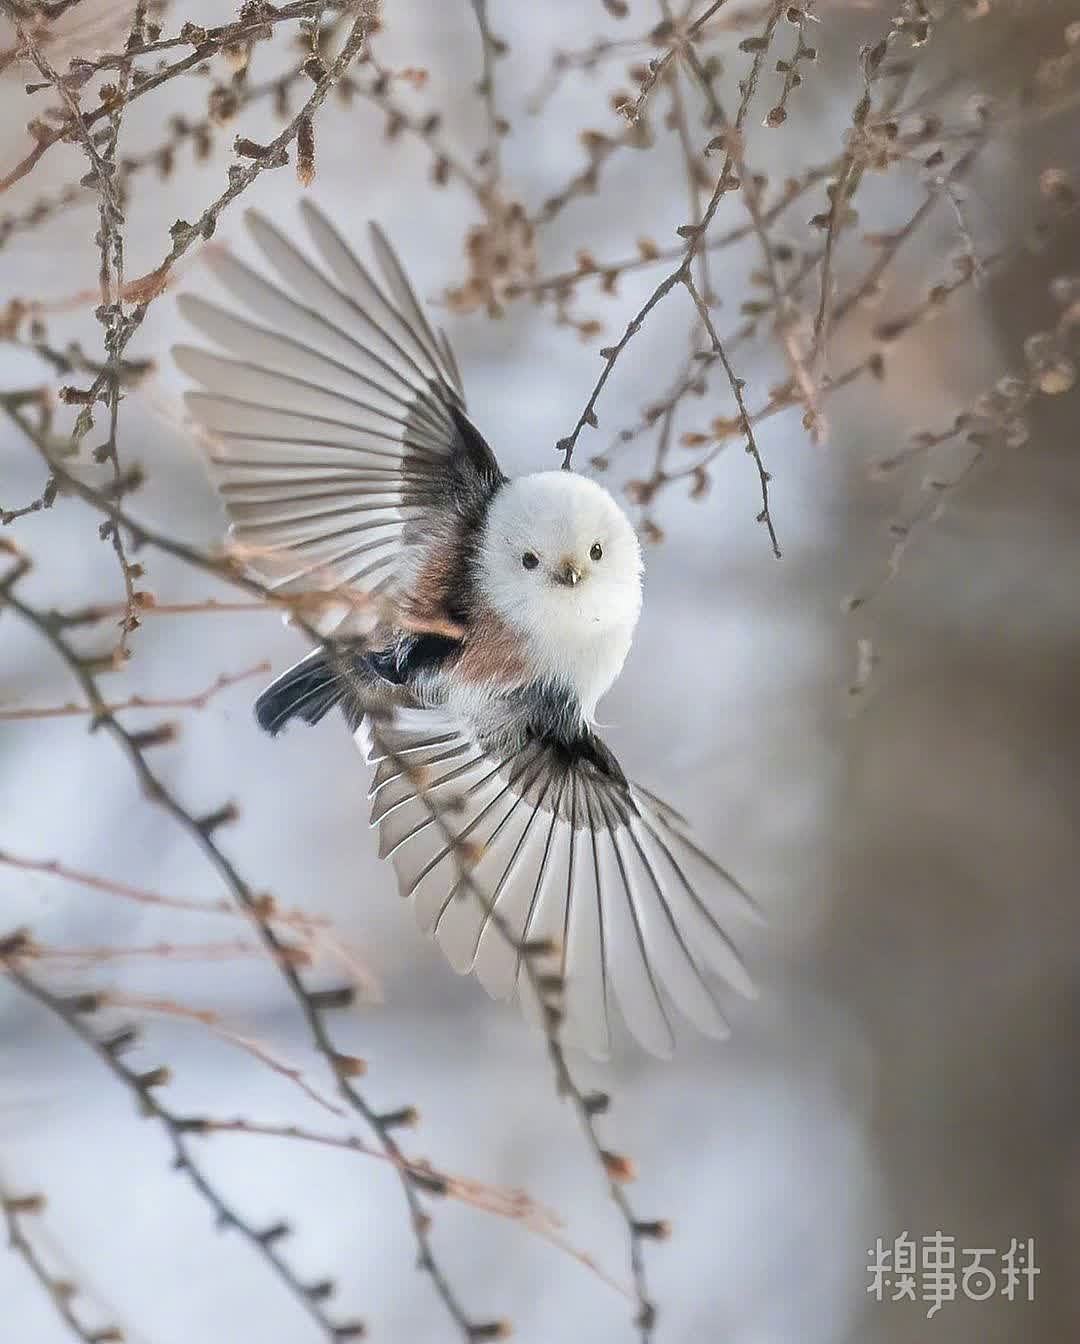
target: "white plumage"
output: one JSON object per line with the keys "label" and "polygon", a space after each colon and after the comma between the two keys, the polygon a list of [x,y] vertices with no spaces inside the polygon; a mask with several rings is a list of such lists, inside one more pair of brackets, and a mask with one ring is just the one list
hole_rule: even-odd
{"label": "white plumage", "polygon": [[[641,551],[631,524],[609,493],[595,482],[570,472],[550,471],[515,479],[496,495],[489,509],[480,549],[479,568],[485,595],[499,614],[521,632],[529,647],[531,661],[540,673],[573,685],[588,720],[593,721],[597,701],[610,688],[625,663],[641,607]],[[580,577],[571,587],[561,582],[559,576],[569,565]],[[536,555],[540,564],[532,571],[523,568],[522,556],[526,550]],[[600,558],[594,561],[589,552],[599,546]]]}
{"label": "white plumage", "polygon": [[472,970],[495,997],[518,993],[528,1011],[537,1009],[521,955],[522,940],[551,939],[559,946],[566,1031],[595,1055],[607,1053],[609,1015],[616,1002],[636,1039],[660,1055],[674,1046],[671,1005],[709,1035],[726,1031],[711,972],[745,995],[753,988],[725,929],[728,918],[754,912],[742,888],[691,840],[679,815],[627,777],[592,727],[598,702],[623,668],[641,608],[641,552],[631,524],[607,490],[571,472],[547,471],[508,481],[466,413],[460,377],[445,335],[431,329],[387,240],[373,229],[381,285],[317,209],[303,208],[319,267],[266,219],[248,215],[252,234],[283,288],[226,254],[213,260],[221,281],[252,315],[244,318],[195,297],[180,300],[185,315],[228,354],[181,347],[176,362],[203,386],[187,402],[213,442],[211,458],[238,540],[254,573],[288,593],[337,586],[385,595],[399,614],[375,629],[341,625],[336,641],[285,672],[259,698],[256,715],[271,733],[298,717],[314,723],[342,704],[374,769],[370,816],[420,924],[460,973]]}

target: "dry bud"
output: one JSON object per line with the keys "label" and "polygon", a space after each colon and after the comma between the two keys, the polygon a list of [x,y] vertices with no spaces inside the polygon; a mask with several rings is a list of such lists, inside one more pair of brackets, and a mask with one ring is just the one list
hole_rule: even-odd
{"label": "dry bud", "polygon": [[35,947],[28,931],[23,928],[0,938],[0,961],[11,959],[21,956],[30,955]]}
{"label": "dry bud", "polygon": [[636,1170],[632,1159],[624,1155],[615,1153],[609,1150],[601,1150],[601,1159],[608,1175],[611,1180],[618,1183],[627,1183],[633,1181],[636,1176]]}
{"label": "dry bud", "polygon": [[363,1076],[367,1070],[367,1062],[358,1057],[341,1053],[335,1053],[333,1057],[334,1068],[345,1077],[352,1078]]}
{"label": "dry bud", "polygon": [[263,1245],[270,1246],[291,1234],[293,1228],[285,1221],[281,1220],[271,1225],[258,1234],[258,1239]]}
{"label": "dry bud", "polygon": [[46,1209],[46,1200],[43,1194],[37,1193],[27,1195],[10,1197],[4,1200],[3,1206],[8,1212],[18,1215],[39,1215]]}
{"label": "dry bud", "polygon": [[340,1344],[344,1344],[348,1341],[364,1338],[367,1332],[366,1326],[362,1321],[354,1320],[334,1327],[334,1339]]}
{"label": "dry bud", "polygon": [[155,1088],[168,1085],[172,1078],[172,1072],[169,1067],[163,1065],[136,1075],[134,1079],[135,1084],[142,1092],[148,1092]]}
{"label": "dry bud", "polygon": [[597,1091],[586,1093],[581,1101],[587,1114],[593,1116],[605,1113],[610,1105],[610,1095]]}
{"label": "dry bud", "polygon": [[298,128],[297,141],[297,174],[300,184],[305,188],[311,185],[315,175],[315,140],[312,120],[310,116],[301,118]]}
{"label": "dry bud", "polygon": [[240,812],[235,802],[229,801],[218,809],[199,818],[197,824],[200,830],[209,835],[222,826],[237,821]]}
{"label": "dry bud", "polygon": [[317,1011],[331,1011],[347,1008],[353,1004],[355,997],[355,990],[350,984],[334,988],[312,991],[308,992],[308,999],[311,1007]]}

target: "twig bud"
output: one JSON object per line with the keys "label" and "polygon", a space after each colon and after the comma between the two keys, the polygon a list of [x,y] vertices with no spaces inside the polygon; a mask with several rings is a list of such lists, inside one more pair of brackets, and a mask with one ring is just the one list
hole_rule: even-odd
{"label": "twig bud", "polygon": [[298,125],[297,138],[297,176],[301,185],[306,188],[311,184],[315,175],[315,141],[312,117],[308,116],[301,119]]}
{"label": "twig bud", "polygon": [[334,1327],[334,1339],[341,1344],[365,1337],[367,1333],[366,1325],[362,1321],[354,1320]]}
{"label": "twig bud", "polygon": [[511,1323],[506,1318],[487,1322],[469,1324],[468,1329],[469,1340],[475,1342],[500,1340],[509,1338],[513,1332]]}
{"label": "twig bud", "polygon": [[135,1044],[138,1038],[138,1029],[132,1025],[118,1031],[101,1041],[101,1047],[111,1055],[118,1056]]}
{"label": "twig bud", "polygon": [[377,1123],[385,1130],[402,1127],[409,1128],[415,1128],[419,1123],[420,1117],[418,1109],[412,1106],[407,1106],[396,1110],[383,1113],[377,1117]]}
{"label": "twig bud", "polygon": [[352,1078],[363,1076],[367,1071],[367,1062],[358,1057],[341,1053],[335,1053],[333,1057],[333,1064],[336,1070],[345,1077]]}
{"label": "twig bud", "polygon": [[352,986],[346,985],[338,987],[308,992],[308,1001],[313,1009],[320,1012],[347,1008],[354,1002],[355,990]]}
{"label": "twig bud", "polygon": [[17,1215],[36,1215],[42,1213],[46,1207],[46,1201],[45,1196],[39,1193],[9,1197],[3,1201],[3,1208],[10,1213]]}
{"label": "twig bud", "polygon": [[33,943],[29,932],[23,928],[3,937],[0,941],[0,961],[27,955],[33,951]]}
{"label": "twig bud", "polygon": [[221,807],[197,819],[197,825],[202,832],[208,836],[222,826],[237,821],[239,814],[239,810],[235,802],[230,800]]}
{"label": "twig bud", "polygon": [[609,1177],[612,1181],[619,1183],[627,1183],[633,1181],[636,1177],[636,1169],[632,1160],[627,1156],[607,1150],[601,1150],[600,1156]]}
{"label": "twig bud", "polygon": [[412,1183],[429,1195],[444,1197],[448,1191],[448,1186],[445,1178],[416,1165],[411,1165],[408,1169],[408,1175]]}
{"label": "twig bud", "polygon": [[147,1092],[155,1088],[167,1085],[172,1080],[172,1070],[167,1066],[163,1065],[134,1076],[133,1081],[140,1091]]}
{"label": "twig bud", "polygon": [[138,750],[146,750],[159,746],[171,744],[178,738],[178,727],[175,723],[164,722],[153,728],[131,733],[129,739],[132,745]]}
{"label": "twig bud", "polygon": [[593,1116],[606,1113],[610,1105],[610,1095],[597,1091],[586,1093],[582,1100],[583,1107],[588,1115]]}

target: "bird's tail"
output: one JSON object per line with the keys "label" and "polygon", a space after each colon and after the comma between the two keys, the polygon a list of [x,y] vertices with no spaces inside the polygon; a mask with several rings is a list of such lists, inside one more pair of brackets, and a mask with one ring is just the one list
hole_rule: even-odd
{"label": "bird's tail", "polygon": [[274,736],[293,719],[298,718],[311,725],[319,723],[330,710],[340,703],[344,706],[352,731],[358,728],[363,717],[363,711],[353,690],[353,678],[350,668],[343,667],[340,657],[332,660],[324,649],[316,649],[282,674],[261,693],[255,704],[255,713],[259,726]]}

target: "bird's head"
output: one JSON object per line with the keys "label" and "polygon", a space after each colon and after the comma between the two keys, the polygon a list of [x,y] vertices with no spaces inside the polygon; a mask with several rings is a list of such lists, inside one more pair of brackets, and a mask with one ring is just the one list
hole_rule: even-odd
{"label": "bird's head", "polygon": [[484,596],[502,617],[528,636],[557,641],[587,641],[610,634],[630,635],[637,621],[641,604],[642,557],[636,534],[623,511],[604,487],[575,473],[555,470],[517,478],[498,491],[491,503],[481,546],[479,568]]}

